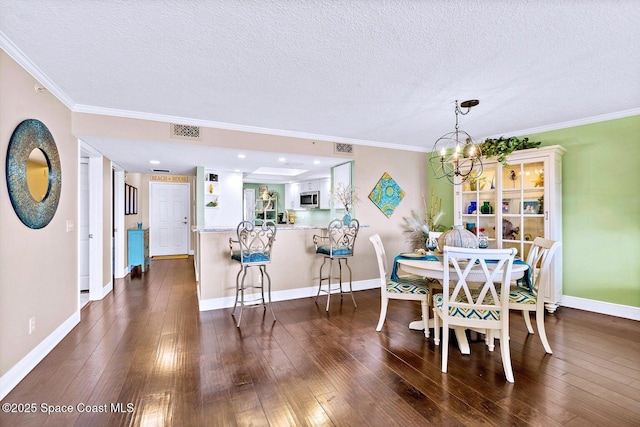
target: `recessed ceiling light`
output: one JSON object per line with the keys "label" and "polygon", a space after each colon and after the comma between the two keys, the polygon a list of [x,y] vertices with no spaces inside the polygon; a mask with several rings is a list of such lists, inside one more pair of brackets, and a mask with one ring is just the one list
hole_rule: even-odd
{"label": "recessed ceiling light", "polygon": [[277,160],[280,162],[284,162],[287,160],[283,157],[281,157]]}
{"label": "recessed ceiling light", "polygon": [[314,160],[313,163],[317,165],[318,164],[320,164],[320,161],[318,160]]}
{"label": "recessed ceiling light", "polygon": [[243,154],[238,154],[238,158],[239,158],[243,159],[247,156]]}
{"label": "recessed ceiling light", "polygon": [[156,160],[150,160],[149,163],[154,164],[160,164],[160,161]]}

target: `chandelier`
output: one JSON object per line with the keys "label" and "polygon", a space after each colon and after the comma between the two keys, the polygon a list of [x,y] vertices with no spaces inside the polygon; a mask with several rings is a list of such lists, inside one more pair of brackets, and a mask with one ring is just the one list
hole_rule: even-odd
{"label": "chandelier", "polygon": [[457,99],[455,102],[455,131],[445,134],[436,141],[433,147],[429,160],[435,175],[437,179],[447,179],[451,184],[458,185],[468,180],[479,177],[483,173],[482,154],[479,145],[475,143],[470,135],[466,131],[459,130],[458,123],[458,115],[467,115],[471,108],[479,104],[479,100],[471,100],[463,101],[459,107]]}

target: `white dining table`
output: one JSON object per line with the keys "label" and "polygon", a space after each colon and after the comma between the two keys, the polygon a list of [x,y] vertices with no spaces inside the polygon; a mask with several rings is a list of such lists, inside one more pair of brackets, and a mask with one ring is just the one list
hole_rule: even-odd
{"label": "white dining table", "polygon": [[[398,270],[404,272],[435,280],[442,281],[444,278],[444,266],[442,260],[442,254],[436,256],[439,260],[431,260],[407,258],[400,257],[396,261]],[[461,354],[470,354],[470,349],[468,341],[466,337],[465,328],[455,326],[454,330]],[[511,276],[511,281],[517,280],[523,277],[529,267],[526,263],[518,264],[514,263],[512,267]],[[412,321],[409,326],[410,329],[423,331],[427,327],[433,327],[433,319],[429,319],[429,325],[425,325],[423,320]],[[477,276],[478,282],[484,282],[485,276],[479,269]],[[457,275],[451,266],[450,274],[450,278],[455,280]],[[472,270],[468,277],[468,282],[473,282],[474,274]]]}

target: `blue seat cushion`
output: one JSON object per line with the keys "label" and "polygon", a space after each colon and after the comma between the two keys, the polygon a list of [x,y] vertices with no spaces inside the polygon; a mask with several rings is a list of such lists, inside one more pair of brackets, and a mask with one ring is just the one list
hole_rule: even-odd
{"label": "blue seat cushion", "polygon": [[231,256],[232,260],[245,263],[249,263],[268,262],[270,261],[270,256],[260,252],[256,253],[253,253],[248,256],[244,256],[241,261],[241,251],[234,251]]}
{"label": "blue seat cushion", "polygon": [[428,283],[424,279],[417,277],[411,277],[413,276],[405,277],[401,276],[398,281],[388,280],[386,286],[387,292],[392,293],[416,294],[420,294],[427,295],[429,291],[428,288]]}
{"label": "blue seat cushion", "polygon": [[537,302],[537,297],[527,288],[520,286],[512,286],[510,289],[509,299],[511,303],[526,304],[531,304],[535,305]]}
{"label": "blue seat cushion", "polygon": [[[333,256],[351,256],[352,254],[352,250],[346,247],[335,247],[332,252]],[[328,244],[323,246],[318,246],[316,253],[321,254],[327,255],[331,255],[331,248]]]}
{"label": "blue seat cushion", "polygon": [[[475,309],[471,308],[449,307],[449,316],[460,317],[471,319],[492,320],[500,320],[499,312],[495,310]],[[434,307],[442,311],[443,301],[443,293],[433,294],[433,301]],[[489,293],[488,293],[483,302],[490,305],[495,304],[493,298]],[[456,299],[456,301],[466,303],[467,301],[466,296],[460,294]],[[475,300],[477,291],[471,291]]]}

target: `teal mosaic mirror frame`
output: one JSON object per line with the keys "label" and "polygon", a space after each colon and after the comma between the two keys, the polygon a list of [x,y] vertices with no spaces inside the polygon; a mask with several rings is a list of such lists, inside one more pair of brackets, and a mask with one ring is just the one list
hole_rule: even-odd
{"label": "teal mosaic mirror frame", "polygon": [[[55,215],[59,203],[61,188],[61,168],[59,154],[53,136],[45,124],[35,119],[27,119],[20,123],[13,132],[9,143],[6,160],[6,177],[9,195],[13,207],[20,220],[28,227],[34,229],[41,229],[48,225]],[[29,156],[34,149],[41,149],[47,161],[49,171],[48,178],[48,189],[42,201],[35,201],[29,190],[27,180],[27,167]]]}

